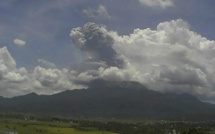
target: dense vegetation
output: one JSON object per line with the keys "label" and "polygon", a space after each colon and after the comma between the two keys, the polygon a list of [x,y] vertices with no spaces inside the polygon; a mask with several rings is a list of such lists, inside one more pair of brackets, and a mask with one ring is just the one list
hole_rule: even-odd
{"label": "dense vegetation", "polygon": [[26,117],[19,119],[4,118],[6,117],[2,118],[0,118],[0,134],[8,134],[9,131],[10,133],[11,134],[116,134],[112,132],[103,131],[93,127],[80,127],[77,123],[69,122],[64,122],[52,119],[52,120],[46,118],[42,119],[43,118],[38,118],[38,120],[35,118],[31,117],[31,119],[27,117]]}
{"label": "dense vegetation", "polygon": [[163,121],[132,121],[126,120],[126,121],[111,119],[113,120],[99,119],[80,119],[57,117],[39,116],[20,114],[0,114],[0,130],[9,130],[19,132],[19,134],[30,134],[28,133],[35,134],[71,134],[69,133],[76,134],[112,134],[116,133],[121,134],[211,134],[215,133],[215,121],[193,122]]}
{"label": "dense vegetation", "polygon": [[112,134],[116,133],[121,134],[211,134],[215,133],[215,121],[213,120],[215,117],[215,107],[214,105],[202,102],[195,97],[187,94],[177,95],[179,94],[161,93],[150,90],[138,83],[134,82],[121,82],[93,81],[88,89],[67,91],[57,94],[48,96],[44,95],[38,95],[34,93],[22,96],[11,98],[6,98],[0,97],[0,134],[5,134],[5,131],[9,131],[13,133],[18,131],[18,134],[71,134]]}

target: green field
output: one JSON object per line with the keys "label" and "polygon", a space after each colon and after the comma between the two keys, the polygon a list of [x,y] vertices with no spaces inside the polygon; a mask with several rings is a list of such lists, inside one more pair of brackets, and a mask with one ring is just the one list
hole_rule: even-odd
{"label": "green field", "polygon": [[117,134],[115,133],[104,131],[99,131],[98,129],[94,128],[83,128],[79,129],[71,128],[77,126],[77,124],[73,123],[54,122],[37,121],[29,120],[8,119],[0,119],[0,134],[7,134],[4,132],[12,132],[9,134],[14,134],[14,132],[17,132],[19,134]]}
{"label": "green field", "polygon": [[0,117],[0,134],[215,134],[215,120],[203,121],[167,121],[163,120],[159,121],[146,121],[118,120],[112,119],[90,118],[92,119],[86,118],[78,118],[60,117],[42,116],[27,114],[3,114]]}

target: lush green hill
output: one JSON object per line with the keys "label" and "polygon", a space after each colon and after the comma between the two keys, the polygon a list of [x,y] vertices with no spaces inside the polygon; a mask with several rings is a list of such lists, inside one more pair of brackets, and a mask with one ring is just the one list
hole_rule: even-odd
{"label": "lush green hill", "polygon": [[3,111],[22,112],[27,113],[48,114],[68,116],[83,117],[103,117],[110,118],[133,119],[156,119],[189,120],[197,120],[210,119],[215,118],[215,107],[214,105],[202,102],[195,97],[188,94],[182,94],[162,93],[150,90],[140,84],[136,82],[116,82],[110,81],[96,80],[91,83],[88,89],[82,89],[62,92],[58,94],[47,96],[49,95],[38,95],[34,93],[29,94],[22,96],[11,98],[0,98],[0,110]]}

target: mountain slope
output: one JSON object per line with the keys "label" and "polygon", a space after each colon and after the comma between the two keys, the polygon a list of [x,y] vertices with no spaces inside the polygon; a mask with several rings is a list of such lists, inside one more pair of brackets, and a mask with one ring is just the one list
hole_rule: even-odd
{"label": "mountain slope", "polygon": [[0,98],[0,111],[9,111],[18,112],[46,114],[61,115],[65,116],[86,117],[103,117],[110,118],[133,119],[164,119],[185,120],[198,119],[196,120],[209,119],[214,118],[215,106],[211,104],[204,103],[199,100],[195,97],[188,94],[180,94],[182,95],[167,93],[162,93],[150,90],[140,84],[136,82],[116,82],[110,81],[96,80],[91,83],[88,89],[83,89],[68,91],[61,92],[61,93],[48,96],[49,95],[38,95],[34,93],[22,96],[11,98]]}

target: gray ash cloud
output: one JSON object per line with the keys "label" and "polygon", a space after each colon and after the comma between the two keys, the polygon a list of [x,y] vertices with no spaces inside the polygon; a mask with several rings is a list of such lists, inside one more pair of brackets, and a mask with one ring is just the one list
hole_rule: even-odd
{"label": "gray ash cloud", "polygon": [[89,22],[82,27],[84,28],[79,27],[74,29],[73,28],[70,35],[74,44],[84,52],[88,57],[89,58],[88,61],[95,62],[104,62],[108,65],[106,66],[114,66],[120,68],[121,68],[124,66],[124,62],[120,55],[116,53],[116,52],[112,47],[114,43],[114,39],[109,35],[105,28],[103,28],[99,26],[94,23]]}

